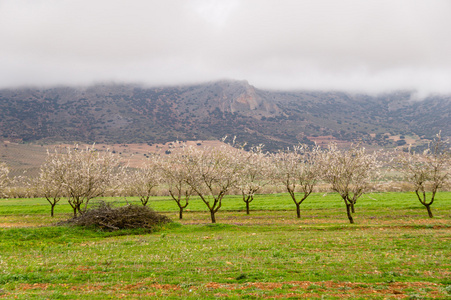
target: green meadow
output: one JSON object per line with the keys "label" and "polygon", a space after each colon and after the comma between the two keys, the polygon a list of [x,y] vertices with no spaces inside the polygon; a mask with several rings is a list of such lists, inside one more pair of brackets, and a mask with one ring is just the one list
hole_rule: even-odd
{"label": "green meadow", "polygon": [[[336,194],[312,194],[301,206],[301,219],[296,218],[295,206],[287,194],[256,195],[250,215],[246,215],[244,203],[239,196],[227,196],[217,216],[217,224],[210,224],[210,217],[205,205],[198,199],[192,199],[182,221],[178,219],[178,206],[167,197],[154,197],[148,205],[175,221],[152,232],[133,230],[106,232],[85,228],[53,225],[71,217],[72,209],[63,199],[55,208],[55,218],[50,218],[50,206],[45,199],[0,199],[0,299],[259,299],[451,299],[451,192],[440,192],[432,207],[435,218],[430,219],[414,193],[376,193],[364,195],[357,203],[354,218],[356,224],[349,224],[344,204]],[[140,204],[137,198],[104,198],[115,205]]]}

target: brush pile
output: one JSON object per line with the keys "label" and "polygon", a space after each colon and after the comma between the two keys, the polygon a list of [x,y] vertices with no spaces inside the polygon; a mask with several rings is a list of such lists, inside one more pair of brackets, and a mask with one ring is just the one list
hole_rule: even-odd
{"label": "brush pile", "polygon": [[79,226],[94,227],[107,231],[111,231],[123,229],[143,228],[152,230],[157,226],[162,224],[172,222],[169,218],[154,211],[152,209],[145,206],[132,205],[128,205],[120,207],[113,207],[109,204],[104,202],[100,202],[97,207],[91,208],[81,215],[64,222],[66,223]]}

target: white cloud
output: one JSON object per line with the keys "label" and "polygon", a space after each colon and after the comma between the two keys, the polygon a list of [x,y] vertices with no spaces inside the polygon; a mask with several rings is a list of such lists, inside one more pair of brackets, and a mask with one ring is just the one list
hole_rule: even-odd
{"label": "white cloud", "polygon": [[368,1],[350,0],[337,1],[331,0],[302,1],[298,0],[196,0],[192,1],[174,0],[157,1],[141,0],[65,0],[2,0],[0,6],[0,87],[27,85],[80,84],[109,80],[146,83],[151,85],[188,83],[221,79],[245,79],[260,88],[287,89],[333,89],[377,92],[398,89],[416,89],[425,93],[451,93],[451,21],[449,17],[451,2],[444,0],[417,1],[407,0],[372,0]]}
{"label": "white cloud", "polygon": [[238,9],[240,1],[236,0],[231,0],[227,1],[219,0],[199,0],[195,1],[191,1],[192,9],[202,18],[209,23],[215,26],[222,27],[226,27],[230,16],[234,10]]}

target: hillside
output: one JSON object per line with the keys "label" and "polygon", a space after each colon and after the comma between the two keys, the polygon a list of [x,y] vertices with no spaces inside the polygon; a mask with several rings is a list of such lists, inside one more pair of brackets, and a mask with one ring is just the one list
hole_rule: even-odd
{"label": "hillside", "polygon": [[226,136],[237,136],[238,141],[246,141],[250,144],[264,143],[268,149],[282,148],[298,142],[318,142],[334,140],[341,142],[352,142],[363,141],[368,144],[390,147],[433,137],[440,129],[445,137],[451,132],[451,97],[430,97],[421,101],[412,101],[410,92],[403,92],[374,96],[336,92],[274,91],[256,89],[244,81],[222,81],[197,85],[148,88],[136,85],[97,85],[83,88],[61,87],[45,89],[29,88],[0,90],[0,136],[5,140],[20,142],[52,143],[57,141],[70,142],[93,142],[114,144],[133,143],[162,143],[177,140],[214,140]]}

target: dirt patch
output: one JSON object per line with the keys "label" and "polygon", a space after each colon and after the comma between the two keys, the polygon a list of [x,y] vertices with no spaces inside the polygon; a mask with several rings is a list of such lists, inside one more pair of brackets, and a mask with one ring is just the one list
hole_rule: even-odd
{"label": "dirt patch", "polygon": [[[17,290],[22,291],[33,290],[37,289],[46,290],[58,287],[63,287],[71,290],[86,291],[112,291],[120,295],[124,292],[139,292],[147,289],[152,296],[157,292],[164,292],[173,295],[182,294],[188,289],[192,291],[205,289],[219,296],[224,297],[230,296],[230,292],[239,291],[240,295],[247,295],[251,296],[255,294],[255,290],[266,291],[273,291],[277,293],[263,297],[273,299],[295,297],[308,299],[313,298],[317,298],[325,294],[341,299],[351,299],[361,297],[377,298],[382,297],[389,297],[392,299],[403,299],[411,297],[412,294],[422,293],[433,299],[438,298],[442,299],[448,295],[443,290],[441,285],[435,283],[421,282],[368,283],[356,282],[344,282],[324,281],[320,282],[302,281],[278,282],[258,282],[236,283],[226,283],[210,282],[202,285],[196,286],[183,287],[179,285],[169,284],[161,284],[153,282],[153,280],[146,280],[133,284],[123,284],[111,286],[97,285],[88,284],[82,285],[50,284],[37,283],[33,284],[21,284],[17,286]],[[249,290],[248,295],[245,290]],[[261,293],[258,297],[262,297]]]}
{"label": "dirt patch", "polygon": [[28,223],[0,223],[0,228],[7,228],[24,227],[28,227],[31,225]]}
{"label": "dirt patch", "polygon": [[311,141],[315,142],[318,145],[322,147],[324,147],[333,142],[337,144],[337,145],[346,146],[350,144],[350,142],[344,141],[339,140],[332,136],[333,135],[330,135],[326,136],[308,136],[307,138]]}
{"label": "dirt patch", "polygon": [[22,284],[20,288],[20,289],[25,291],[27,290],[31,290],[35,289],[44,290],[48,289],[51,284],[37,283],[33,283],[35,284]]}
{"label": "dirt patch", "polygon": [[362,283],[340,282],[329,281],[319,282],[302,281],[296,282],[268,283],[257,282],[240,284],[224,284],[212,282],[204,285],[207,288],[214,291],[216,289],[226,289],[231,291],[235,290],[258,289],[264,291],[269,291],[277,289],[289,289],[291,292],[268,296],[267,298],[284,298],[298,296],[305,298],[312,298],[319,297],[320,294],[328,294],[340,298],[349,298],[369,296],[389,296],[396,299],[401,299],[409,297],[410,291],[413,290],[427,289],[428,297],[433,298],[440,298],[444,296],[441,291],[439,285],[434,283],[419,282],[397,283],[380,283],[372,284]]}

